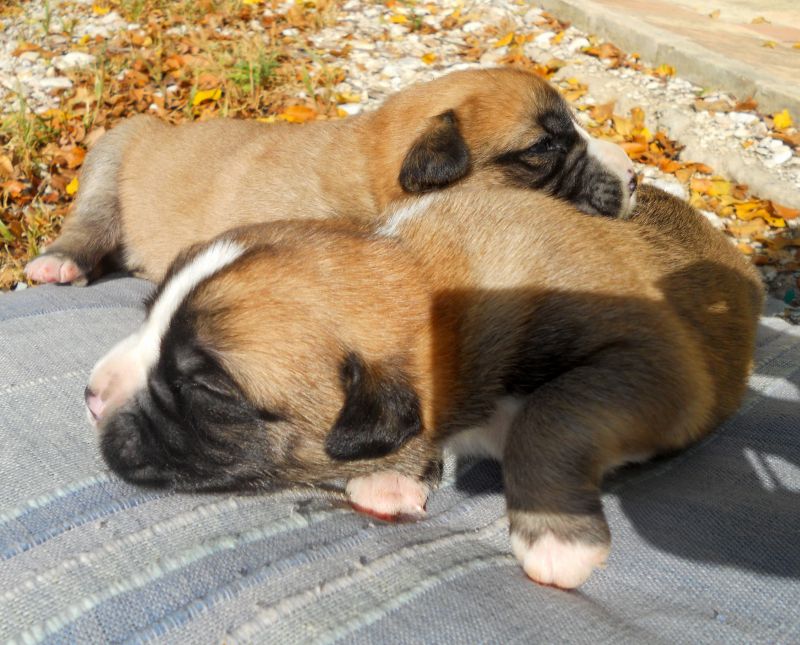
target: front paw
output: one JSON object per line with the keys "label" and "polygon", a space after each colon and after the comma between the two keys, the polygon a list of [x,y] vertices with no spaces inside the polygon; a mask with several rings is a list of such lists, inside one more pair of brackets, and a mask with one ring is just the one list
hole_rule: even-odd
{"label": "front paw", "polygon": [[[534,513],[511,513],[510,536],[512,550],[527,575],[537,583],[571,590],[584,583],[595,569],[604,565],[610,550],[610,538],[607,525],[603,517],[588,517],[564,519],[551,515],[545,519]],[[559,530],[553,531],[555,525]]]}
{"label": "front paw", "polygon": [[347,483],[346,492],[355,510],[385,520],[419,519],[425,515],[425,505],[430,489],[425,483],[393,471],[381,471],[369,475],[352,478]]}
{"label": "front paw", "polygon": [[87,279],[84,273],[72,259],[59,254],[43,254],[29,262],[24,269],[26,276],[33,281],[43,283],[71,283],[77,286],[86,285]]}

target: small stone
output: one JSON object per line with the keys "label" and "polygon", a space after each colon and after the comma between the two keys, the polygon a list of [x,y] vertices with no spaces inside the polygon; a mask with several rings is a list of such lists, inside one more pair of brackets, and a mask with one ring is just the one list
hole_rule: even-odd
{"label": "small stone", "polygon": [[550,46],[550,41],[554,38],[556,34],[552,31],[548,31],[538,35],[534,38],[533,43],[536,46],[545,48]]}
{"label": "small stone", "polygon": [[648,183],[674,196],[684,200],[688,200],[688,194],[684,186],[678,182],[663,178],[649,180]]}
{"label": "small stone", "polygon": [[728,115],[730,119],[737,123],[744,124],[749,124],[754,122],[758,120],[758,116],[754,114],[750,113],[736,112],[730,112]]}
{"label": "small stone", "polygon": [[95,56],[82,52],[70,52],[62,56],[55,57],[53,60],[53,64],[58,70],[63,71],[87,67],[95,61]]}
{"label": "small stone", "polygon": [[765,165],[771,168],[785,163],[792,158],[792,150],[785,146],[782,146],[782,149],[774,153],[772,157],[766,161],[765,160]]}
{"label": "small stone", "polygon": [[725,227],[724,221],[719,216],[712,212],[707,210],[701,210],[700,212],[715,228],[722,231]]}
{"label": "small stone", "polygon": [[40,88],[47,89],[68,89],[72,87],[73,83],[69,78],[63,77],[54,77],[52,78],[46,78],[39,80],[38,84]]}
{"label": "small stone", "polygon": [[589,40],[583,37],[579,37],[571,41],[567,46],[568,51],[573,54],[582,49],[589,46],[590,44]]}
{"label": "small stone", "polygon": [[483,29],[484,25],[482,23],[474,21],[466,23],[462,28],[463,31],[467,33],[473,33]]}

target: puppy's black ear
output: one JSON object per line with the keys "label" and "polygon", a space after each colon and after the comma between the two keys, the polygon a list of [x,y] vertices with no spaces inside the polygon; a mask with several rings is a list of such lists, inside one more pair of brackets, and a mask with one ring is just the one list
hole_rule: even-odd
{"label": "puppy's black ear", "polygon": [[449,110],[433,118],[430,125],[415,141],[403,162],[399,177],[399,182],[404,190],[412,193],[423,192],[448,185],[465,176],[470,168],[470,151],[459,130],[455,112]]}
{"label": "puppy's black ear", "polygon": [[345,393],[345,401],[337,419],[326,438],[325,450],[330,457],[337,460],[369,459],[384,456],[398,449],[412,437],[420,433],[422,424],[418,396],[399,369],[381,370],[370,369],[357,354],[349,354],[342,363],[340,376]]}

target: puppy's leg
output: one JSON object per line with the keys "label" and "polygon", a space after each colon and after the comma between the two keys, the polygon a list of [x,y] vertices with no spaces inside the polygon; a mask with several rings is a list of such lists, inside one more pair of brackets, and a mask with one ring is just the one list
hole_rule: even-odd
{"label": "puppy's leg", "polygon": [[79,177],[80,185],[73,211],[65,223],[61,235],[38,257],[27,264],[25,272],[29,279],[40,282],[72,283],[78,285],[86,284],[89,275],[105,256],[114,251],[121,244],[120,206],[118,192],[118,176],[125,148],[130,139],[150,118],[134,118],[111,130],[102,136],[88,153]]}
{"label": "puppy's leg", "polygon": [[512,549],[528,576],[538,583],[573,589],[583,583],[596,567],[603,565],[610,550],[610,534],[599,495],[603,473],[631,458],[639,459],[687,444],[703,422],[703,389],[702,379],[695,379],[690,366],[684,368],[671,353],[643,348],[610,348],[592,358],[592,363],[571,370],[533,391],[512,423],[504,452],[503,465]]}
{"label": "puppy's leg", "polygon": [[430,491],[437,486],[441,478],[444,463],[439,459],[433,459],[421,477],[414,477],[391,470],[385,470],[350,479],[346,487],[346,492],[355,510],[385,520],[420,519],[425,513],[425,506]]}

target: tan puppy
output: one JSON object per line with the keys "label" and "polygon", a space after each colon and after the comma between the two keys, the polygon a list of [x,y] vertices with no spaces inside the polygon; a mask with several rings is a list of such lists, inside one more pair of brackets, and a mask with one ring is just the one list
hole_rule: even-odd
{"label": "tan puppy", "polygon": [[390,98],[379,110],[340,121],[315,122],[303,126],[224,120],[170,127],[153,117],[138,116],[109,131],[88,154],[80,176],[80,188],[73,212],[59,238],[25,269],[29,277],[35,281],[84,283],[105,257],[114,256],[127,269],[154,280],[160,279],[179,250],[238,225],[282,219],[342,216],[356,222],[372,223],[388,204],[409,194],[439,189],[464,180],[484,186],[496,183],[527,187],[563,197],[585,212],[617,217],[628,212],[635,181],[631,163],[620,147],[592,139],[574,122],[570,108],[554,87],[535,75],[509,68],[458,72],[412,87]]}
{"label": "tan puppy", "polygon": [[532,580],[568,588],[579,586],[606,557],[611,542],[599,495],[603,474],[622,463],[681,448],[703,436],[737,408],[745,388],[763,292],[756,271],[690,206],[658,190],[644,188],[631,221],[586,217],[563,202],[521,189],[455,189],[422,197],[393,210],[379,233],[370,234],[328,222],[281,222],[236,230],[181,254],[156,293],[142,328],[115,348],[93,369],[86,395],[89,412],[100,428],[103,456],[114,470],[130,481],[189,489],[260,486],[276,482],[313,482],[348,476],[348,492],[357,507],[381,515],[421,512],[432,481],[439,447],[447,441],[459,451],[486,453],[502,461],[513,551]]}

